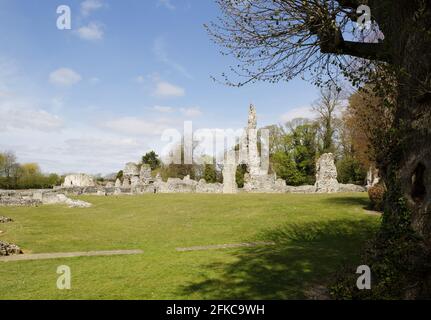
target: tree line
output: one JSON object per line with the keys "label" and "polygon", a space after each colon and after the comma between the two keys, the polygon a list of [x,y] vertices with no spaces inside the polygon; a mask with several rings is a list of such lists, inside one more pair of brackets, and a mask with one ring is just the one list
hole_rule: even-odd
{"label": "tree line", "polygon": [[35,189],[50,188],[62,184],[62,177],[54,173],[46,174],[42,173],[40,166],[36,163],[25,163],[21,164],[17,162],[16,155],[11,151],[6,151],[4,152],[0,152],[0,189]]}

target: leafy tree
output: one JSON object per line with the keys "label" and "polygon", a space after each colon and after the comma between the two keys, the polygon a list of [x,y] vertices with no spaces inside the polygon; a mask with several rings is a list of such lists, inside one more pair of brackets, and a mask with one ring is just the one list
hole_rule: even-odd
{"label": "leafy tree", "polygon": [[36,163],[24,163],[26,164],[22,164],[21,167],[24,172],[25,175],[29,175],[32,176],[36,175],[41,174],[41,171],[39,165]]}
{"label": "leafy tree", "polygon": [[217,180],[217,175],[216,168],[214,164],[204,164],[204,173],[203,177],[207,183],[215,183]]}
{"label": "leafy tree", "polygon": [[242,164],[237,166],[236,174],[235,175],[236,181],[238,188],[242,188],[244,187],[245,179],[245,174],[248,173],[248,168],[246,164]]}
{"label": "leafy tree", "polygon": [[297,167],[295,162],[290,155],[282,151],[278,151],[271,156],[272,170],[276,173],[277,177],[282,179],[286,181],[287,185],[292,185],[296,186],[304,184],[307,182],[306,176],[299,171]]}
{"label": "leafy tree", "polygon": [[315,178],[315,165],[317,154],[317,145],[316,140],[317,130],[315,124],[305,124],[297,126],[295,129],[294,127],[292,134],[293,156],[299,171],[303,176],[305,176],[308,184],[314,184]]}
{"label": "leafy tree", "polygon": [[154,170],[160,167],[161,165],[161,161],[159,157],[154,151],[149,151],[151,152],[147,152],[142,158],[142,163],[144,164],[148,164],[151,168],[151,170]]}
{"label": "leafy tree", "polygon": [[116,181],[117,179],[122,180],[123,180],[123,176],[124,174],[123,170],[121,170],[117,173],[116,177]]}
{"label": "leafy tree", "polygon": [[342,183],[351,183],[361,185],[363,185],[366,178],[367,171],[356,158],[350,156],[346,156],[341,159],[336,164],[338,175],[338,181]]}

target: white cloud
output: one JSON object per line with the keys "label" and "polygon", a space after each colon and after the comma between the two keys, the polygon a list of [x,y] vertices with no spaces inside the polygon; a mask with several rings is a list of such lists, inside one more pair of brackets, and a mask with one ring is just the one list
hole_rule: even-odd
{"label": "white cloud", "polygon": [[154,95],[161,97],[181,97],[185,95],[185,89],[165,81],[160,81],[156,83],[156,87],[154,93]]}
{"label": "white cloud", "polygon": [[303,106],[305,107],[300,107],[292,109],[288,111],[281,116],[281,121],[286,122],[290,121],[297,118],[306,118],[311,119],[315,118],[315,115],[312,110],[310,106]]}
{"label": "white cloud", "polygon": [[103,27],[101,24],[93,22],[92,22],[87,25],[88,26],[83,26],[79,28],[76,32],[76,33],[81,39],[93,41],[95,40],[99,40],[103,39],[104,34]]}
{"label": "white cloud", "polygon": [[171,107],[167,106],[154,106],[153,109],[158,112],[163,113],[169,113],[174,111],[175,110]]}
{"label": "white cloud", "polygon": [[81,12],[85,17],[94,11],[95,11],[102,8],[104,5],[102,0],[86,0],[81,3]]}
{"label": "white cloud", "polygon": [[202,115],[202,111],[197,107],[192,107],[188,108],[181,108],[180,110],[185,116],[190,117],[197,117],[201,115]]}
{"label": "white cloud", "polygon": [[40,131],[49,132],[56,131],[60,130],[63,126],[63,120],[59,117],[48,112],[44,110],[38,110],[36,109],[4,106],[0,106],[0,119],[4,119],[0,123],[0,131],[9,131],[15,129],[28,129],[34,131]]}
{"label": "white cloud", "polygon": [[49,76],[49,79],[52,84],[63,86],[70,86],[75,84],[81,81],[82,77],[78,73],[71,69],[67,68],[59,68],[51,73]]}
{"label": "white cloud", "polygon": [[161,6],[162,6],[170,10],[175,10],[176,7],[172,4],[171,0],[158,0],[158,5]]}
{"label": "white cloud", "polygon": [[167,122],[159,121],[148,121],[148,120],[136,117],[123,117],[118,119],[107,121],[103,126],[116,132],[131,135],[145,135],[149,136],[160,135],[164,130],[168,128]]}

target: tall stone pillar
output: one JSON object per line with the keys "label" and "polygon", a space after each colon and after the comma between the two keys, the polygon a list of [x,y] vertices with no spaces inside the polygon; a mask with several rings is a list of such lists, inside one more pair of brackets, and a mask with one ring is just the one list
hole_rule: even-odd
{"label": "tall stone pillar", "polygon": [[316,181],[315,185],[316,189],[316,192],[321,193],[331,193],[339,191],[339,185],[337,179],[337,171],[334,160],[334,155],[331,153],[326,153],[321,155],[316,164]]}
{"label": "tall stone pillar", "polygon": [[236,167],[237,169],[235,152],[236,151],[232,150],[227,152],[224,161],[223,172],[222,170],[223,178],[223,193],[230,194],[237,193],[236,174]]}

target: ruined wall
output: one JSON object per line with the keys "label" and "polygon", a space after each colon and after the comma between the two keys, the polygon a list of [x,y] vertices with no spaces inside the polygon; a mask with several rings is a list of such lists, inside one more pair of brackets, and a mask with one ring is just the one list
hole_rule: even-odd
{"label": "ruined wall", "polygon": [[96,186],[96,184],[91,176],[84,174],[73,174],[75,175],[70,175],[66,176],[64,182],[62,186],[66,188],[79,187],[87,187]]}
{"label": "ruined wall", "polygon": [[334,160],[334,155],[331,153],[326,153],[321,155],[316,164],[316,180],[315,184],[316,192],[321,193],[329,193],[338,192],[339,186],[337,179],[337,171]]}

